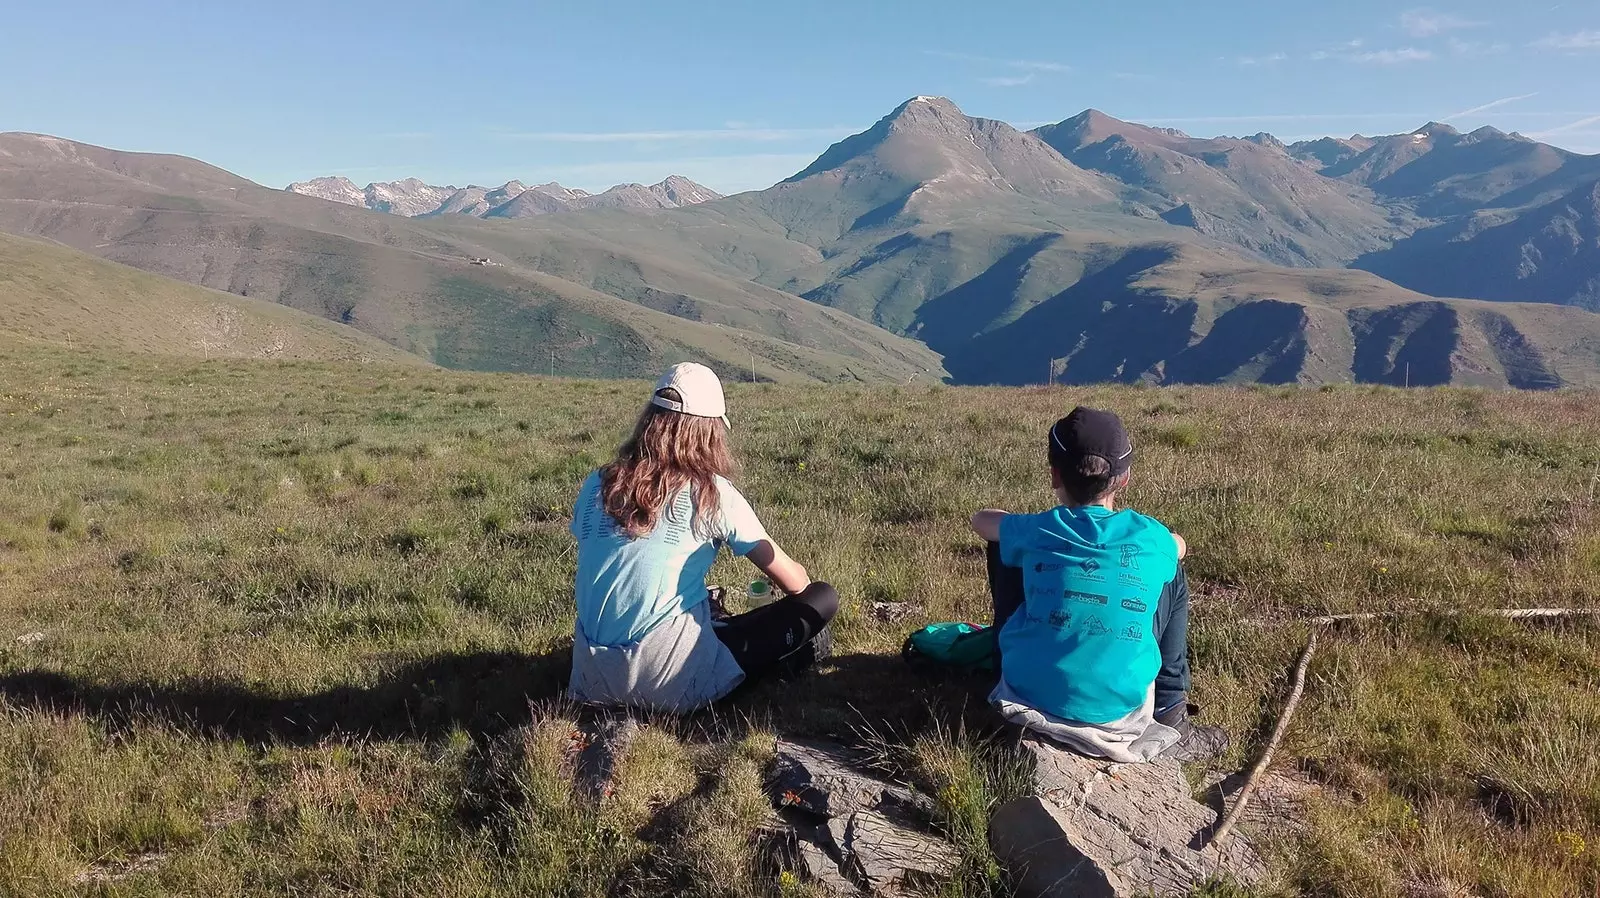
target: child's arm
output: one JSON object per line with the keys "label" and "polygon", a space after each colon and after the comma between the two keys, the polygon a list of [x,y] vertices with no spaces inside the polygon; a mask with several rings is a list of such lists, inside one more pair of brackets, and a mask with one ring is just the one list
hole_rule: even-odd
{"label": "child's arm", "polygon": [[805,590],[811,583],[808,573],[804,567],[792,559],[775,543],[769,539],[763,539],[745,556],[751,561],[775,584],[789,594],[796,594]]}
{"label": "child's arm", "polygon": [[1001,520],[1010,513],[1000,509],[985,509],[977,512],[972,516],[970,523],[973,530],[987,542],[998,542],[1000,536],[999,532]]}

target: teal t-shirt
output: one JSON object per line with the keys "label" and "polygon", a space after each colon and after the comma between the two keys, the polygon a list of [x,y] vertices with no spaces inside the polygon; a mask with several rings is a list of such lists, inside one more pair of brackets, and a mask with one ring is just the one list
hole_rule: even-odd
{"label": "teal t-shirt", "polygon": [[723,544],[742,557],[770,538],[744,496],[726,478],[716,477],[718,508],[708,517],[709,532],[698,532],[694,524],[698,512],[691,489],[686,486],[668,500],[653,531],[643,537],[629,538],[602,507],[599,470],[586,477],[575,503],[570,529],[577,541],[577,569],[575,583],[576,625],[592,646],[623,646],[635,644],[663,622],[707,600],[706,576]]}
{"label": "teal t-shirt", "polygon": [[1098,506],[1075,508],[1059,507],[1041,514],[1004,516],[998,531],[1001,563],[1024,570],[1025,600],[1000,632],[1002,674],[1009,687],[1034,708],[1070,720],[1096,724],[1115,722],[1142,706],[1162,661],[1153,621],[1164,587],[1177,576],[1179,562],[1174,535],[1160,522],[1131,510],[1114,511]]}

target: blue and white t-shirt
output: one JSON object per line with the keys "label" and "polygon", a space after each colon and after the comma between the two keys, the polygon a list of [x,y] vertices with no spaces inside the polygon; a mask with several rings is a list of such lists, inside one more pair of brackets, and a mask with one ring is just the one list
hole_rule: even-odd
{"label": "blue and white t-shirt", "polygon": [[742,557],[770,538],[745,497],[726,478],[716,478],[719,507],[708,519],[708,533],[695,533],[695,506],[692,487],[686,486],[666,504],[654,529],[646,537],[630,538],[604,509],[600,497],[601,475],[595,470],[584,481],[575,504],[571,529],[578,542],[578,561],[575,585],[577,627],[590,647],[619,647],[637,643],[658,626],[707,600],[706,576],[723,544]]}
{"label": "blue and white t-shirt", "polygon": [[1100,506],[1060,507],[1038,514],[1005,516],[998,527],[1001,563],[1024,570],[1025,599],[999,634],[1004,684],[1028,706],[1064,719],[1099,725],[1121,720],[1145,705],[1162,662],[1153,620],[1164,588],[1177,574],[1179,561],[1174,536],[1161,522],[1130,510],[1113,511]]}

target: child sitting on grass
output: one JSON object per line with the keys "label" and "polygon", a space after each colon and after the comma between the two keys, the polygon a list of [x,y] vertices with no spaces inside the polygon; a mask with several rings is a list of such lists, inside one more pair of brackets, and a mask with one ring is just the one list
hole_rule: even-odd
{"label": "child sitting on grass", "polygon": [[[719,700],[745,680],[774,672],[803,670],[825,652],[830,636],[825,630],[838,608],[838,595],[829,584],[810,581],[807,572],[772,541],[747,501],[728,479],[733,470],[723,389],[715,373],[701,364],[682,363],[668,370],[614,461],[587,476],[574,507],[571,530],[578,541],[575,637],[570,695],[580,701],[686,712]],[[755,565],[789,596],[734,617],[715,618],[704,579],[723,544]]]}
{"label": "child sitting on grass", "polygon": [[1202,760],[1225,752],[1228,738],[1219,728],[1193,726],[1188,717],[1189,664],[1187,659],[1188,589],[1181,562],[1188,550],[1185,541],[1154,519],[1116,506],[1118,496],[1130,483],[1133,449],[1126,429],[1114,413],[1080,407],[1051,427],[1048,454],[1057,507],[1031,516],[987,508],[974,514],[971,527],[988,542],[989,579],[1000,651],[1001,679],[990,700],[1007,720],[1092,756],[1128,763],[1155,759]]}

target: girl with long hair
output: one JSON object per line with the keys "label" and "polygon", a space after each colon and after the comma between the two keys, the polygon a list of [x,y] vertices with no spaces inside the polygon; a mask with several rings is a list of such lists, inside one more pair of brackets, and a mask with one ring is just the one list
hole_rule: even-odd
{"label": "girl with long hair", "polygon": [[[825,629],[839,607],[837,592],[826,583],[816,582],[770,538],[745,498],[730,481],[733,470],[723,389],[715,373],[701,364],[683,363],[668,369],[615,460],[586,477],[573,510],[572,531],[578,542],[575,643],[570,693],[575,700],[682,712],[700,708],[727,695],[743,681],[777,671],[801,671],[826,653],[831,636]],[[711,601],[705,578],[722,545],[752,562],[788,596],[737,616],[727,617]]]}

